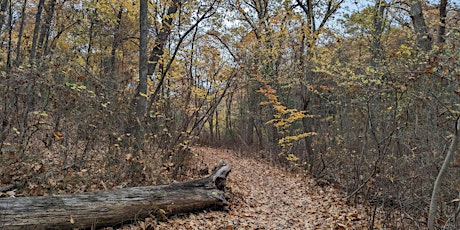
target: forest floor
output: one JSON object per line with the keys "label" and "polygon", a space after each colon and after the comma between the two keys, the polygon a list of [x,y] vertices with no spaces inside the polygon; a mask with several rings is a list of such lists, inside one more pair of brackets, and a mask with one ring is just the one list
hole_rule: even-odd
{"label": "forest floor", "polygon": [[[204,147],[197,147],[192,150],[195,154],[195,161],[203,167],[207,166],[211,167],[216,165],[222,159],[227,161],[232,168],[227,181],[227,192],[230,198],[229,205],[225,211],[214,211],[208,210],[171,217],[165,222],[158,221],[153,218],[148,218],[135,224],[125,226],[121,229],[148,229],[152,227],[156,229],[366,229],[370,218],[366,213],[365,207],[355,207],[347,205],[343,193],[331,186],[319,187],[312,177],[289,172],[276,166],[253,159],[239,156],[234,151]],[[373,227],[378,229],[381,222],[375,219]]]}

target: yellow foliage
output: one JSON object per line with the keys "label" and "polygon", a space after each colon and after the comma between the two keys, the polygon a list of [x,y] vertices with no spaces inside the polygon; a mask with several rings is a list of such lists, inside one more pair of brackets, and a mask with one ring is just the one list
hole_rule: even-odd
{"label": "yellow foliage", "polygon": [[303,138],[316,135],[316,133],[314,132],[305,132],[307,133],[303,133],[293,136],[287,136],[279,140],[279,144],[282,146],[288,145],[293,142],[297,141]]}
{"label": "yellow foliage", "polygon": [[300,159],[298,157],[293,154],[287,154],[289,155],[285,158],[289,161],[297,161]]}

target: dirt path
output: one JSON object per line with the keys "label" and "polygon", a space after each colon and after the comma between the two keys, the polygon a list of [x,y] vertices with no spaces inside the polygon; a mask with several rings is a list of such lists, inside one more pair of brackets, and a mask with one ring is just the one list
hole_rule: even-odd
{"label": "dirt path", "polygon": [[288,173],[276,167],[250,159],[238,157],[232,151],[202,147],[194,149],[201,161],[209,165],[216,165],[219,160],[223,159],[229,162],[232,168],[227,184],[231,191],[232,197],[228,212],[222,211],[208,211],[195,214],[189,214],[181,218],[173,218],[166,222],[154,224],[155,229],[366,229],[366,216],[364,212],[346,205],[339,192],[332,188],[316,186],[313,179]]}

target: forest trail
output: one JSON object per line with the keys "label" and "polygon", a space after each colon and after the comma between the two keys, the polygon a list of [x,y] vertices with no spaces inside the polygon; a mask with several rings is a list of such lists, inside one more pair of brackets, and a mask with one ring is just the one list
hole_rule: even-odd
{"label": "forest trail", "polygon": [[[231,165],[232,169],[227,182],[231,199],[229,203],[228,211],[206,211],[185,215],[181,217],[172,217],[166,222],[156,222],[152,223],[155,229],[366,229],[368,220],[364,210],[345,205],[345,200],[340,192],[329,186],[319,187],[311,177],[293,174],[272,165],[244,157],[237,157],[234,151],[202,147],[197,147],[192,150],[201,164],[206,164],[211,167],[217,165],[220,159],[226,160]],[[379,226],[377,220],[374,226]]]}

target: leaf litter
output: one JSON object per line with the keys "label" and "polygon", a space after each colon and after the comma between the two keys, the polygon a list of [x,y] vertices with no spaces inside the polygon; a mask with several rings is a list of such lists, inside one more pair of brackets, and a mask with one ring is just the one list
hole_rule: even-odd
{"label": "leaf litter", "polygon": [[[126,225],[120,229],[176,229],[180,230],[201,229],[330,229],[367,229],[368,218],[365,209],[347,205],[343,193],[331,186],[319,187],[311,176],[293,173],[268,163],[245,157],[238,157],[236,153],[230,150],[205,147],[195,147],[194,150],[197,167],[206,167],[210,165],[215,165],[222,159],[227,161],[233,169],[228,178],[226,192],[229,196],[229,206],[220,211],[208,210],[169,217],[167,221],[160,221],[156,218],[152,217],[130,225]],[[380,221],[376,220],[373,227],[380,226]]]}

